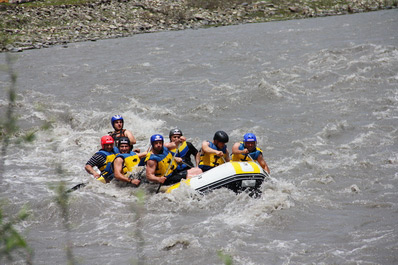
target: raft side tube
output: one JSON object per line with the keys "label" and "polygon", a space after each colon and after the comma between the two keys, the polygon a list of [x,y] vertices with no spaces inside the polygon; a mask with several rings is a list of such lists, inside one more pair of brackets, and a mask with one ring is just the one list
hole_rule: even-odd
{"label": "raft side tube", "polygon": [[[193,189],[200,192],[205,192],[224,187],[231,189],[238,192],[247,188],[254,189],[258,189],[265,179],[269,177],[268,173],[263,170],[256,162],[237,162],[229,162],[221,165],[203,173],[188,180],[181,180]],[[169,187],[166,191],[167,194],[180,187],[181,183],[177,183]]]}

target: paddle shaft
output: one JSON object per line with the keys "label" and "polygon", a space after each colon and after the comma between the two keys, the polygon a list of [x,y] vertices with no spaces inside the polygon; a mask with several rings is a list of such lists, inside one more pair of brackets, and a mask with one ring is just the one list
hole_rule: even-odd
{"label": "paddle shaft", "polygon": [[86,186],[88,183],[81,183],[79,184],[78,184],[71,188],[66,191],[66,193],[69,193],[78,189]]}

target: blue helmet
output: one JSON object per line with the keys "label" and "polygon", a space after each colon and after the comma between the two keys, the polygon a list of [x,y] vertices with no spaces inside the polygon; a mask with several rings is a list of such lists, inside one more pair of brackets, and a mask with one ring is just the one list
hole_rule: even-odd
{"label": "blue helmet", "polygon": [[156,135],[152,135],[150,139],[151,144],[152,146],[155,141],[160,141],[164,142],[164,140],[163,136],[159,134],[154,134]]}
{"label": "blue helmet", "polygon": [[247,142],[257,142],[256,136],[252,133],[246,133],[243,138],[245,139],[242,141]]}
{"label": "blue helmet", "polygon": [[114,122],[118,120],[120,120],[124,123],[123,117],[120,115],[115,115],[111,118],[111,122],[113,129],[114,127]]}

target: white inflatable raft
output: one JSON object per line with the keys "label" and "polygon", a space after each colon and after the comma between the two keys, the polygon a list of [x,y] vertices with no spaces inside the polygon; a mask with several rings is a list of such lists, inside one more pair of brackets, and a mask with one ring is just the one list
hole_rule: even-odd
{"label": "white inflatable raft", "polygon": [[252,192],[258,191],[261,185],[269,176],[267,172],[258,164],[254,162],[228,162],[203,173],[190,179],[184,180],[167,188],[162,189],[164,192],[169,193],[178,188],[182,185],[186,185],[195,190],[201,192],[205,192],[224,187],[224,188],[228,188],[238,193],[246,190]]}

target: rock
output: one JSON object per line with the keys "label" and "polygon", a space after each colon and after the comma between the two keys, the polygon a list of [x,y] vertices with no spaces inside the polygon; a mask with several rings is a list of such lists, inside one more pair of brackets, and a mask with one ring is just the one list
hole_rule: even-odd
{"label": "rock", "polygon": [[[193,1],[176,0],[94,0],[88,3],[77,5],[68,5],[37,7],[27,7],[22,4],[0,5],[0,25],[7,25],[6,29],[0,29],[0,34],[6,36],[0,44],[0,51],[20,51],[28,47],[39,48],[66,42],[94,40],[127,36],[138,33],[203,27],[209,25],[227,25],[284,19],[323,16],[367,11],[388,8],[385,0],[359,1],[352,1],[346,6],[337,3],[333,8],[323,9],[321,4],[319,8],[308,8],[315,3],[322,3],[318,0],[302,0],[299,5],[297,1],[281,1],[272,3],[268,1],[246,2],[233,4],[218,9],[212,10],[198,7],[194,5],[188,5]],[[7,36],[14,36],[10,47]],[[32,1],[30,0],[12,0],[16,1]]]}
{"label": "rock", "polygon": [[354,184],[354,186],[353,184],[350,188],[352,192],[356,193],[360,192],[360,190],[358,186]]}
{"label": "rock", "polygon": [[300,8],[298,7],[297,7],[293,6],[295,7],[290,7],[288,8],[291,12],[295,12],[296,13],[300,12]]}

